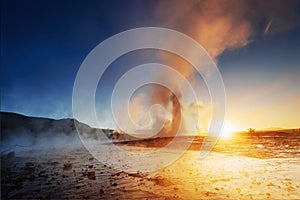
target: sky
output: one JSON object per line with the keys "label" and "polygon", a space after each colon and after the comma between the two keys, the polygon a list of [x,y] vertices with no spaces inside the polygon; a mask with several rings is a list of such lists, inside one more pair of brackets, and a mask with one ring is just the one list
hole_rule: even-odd
{"label": "sky", "polygon": [[[121,1],[72,1],[62,0],[27,1],[1,0],[1,111],[21,113],[30,116],[57,118],[72,118],[72,91],[77,72],[81,64],[90,51],[101,42],[117,33],[133,28],[150,26],[171,28],[182,32],[192,37],[205,47],[215,61],[222,75],[227,97],[226,120],[233,124],[237,130],[245,130],[250,127],[258,129],[275,128],[300,128],[299,112],[300,108],[300,1],[265,1],[261,4],[255,1],[236,1],[226,2],[220,6],[218,1],[191,1],[187,3],[180,1],[163,1],[153,0],[139,1],[130,0],[125,3]],[[109,67],[102,78],[103,84],[97,91],[97,112],[102,127],[115,127],[113,123],[107,109],[114,84],[123,74],[134,66],[154,60],[164,62],[162,58],[153,58],[154,52],[150,50],[142,52],[133,52],[118,59]]]}

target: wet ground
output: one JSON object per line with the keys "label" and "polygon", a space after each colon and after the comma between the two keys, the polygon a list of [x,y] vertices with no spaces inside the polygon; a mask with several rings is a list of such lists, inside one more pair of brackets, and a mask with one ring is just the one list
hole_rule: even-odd
{"label": "wet ground", "polygon": [[[105,162],[101,163],[96,159],[83,147],[71,148],[62,148],[26,151],[7,154],[1,157],[1,199],[8,199],[137,199],[300,199],[300,162],[298,143],[282,143],[282,151],[287,153],[276,156],[279,152],[270,152],[265,156],[259,152],[267,152],[265,148],[261,151],[259,149],[270,144],[264,143],[253,143],[251,152],[255,152],[255,155],[242,153],[246,150],[243,146],[225,140],[222,144],[218,144],[216,148],[223,148],[228,150],[222,153],[218,151],[212,152],[206,159],[199,160],[199,152],[190,150],[174,163],[162,169],[150,173],[131,168],[131,163],[138,163],[133,166],[145,166],[139,159],[119,156],[114,152],[110,152],[115,162]],[[144,147],[124,146],[125,150],[140,152],[146,152],[154,149]],[[168,156],[172,154],[171,150],[163,155]],[[158,159],[153,158],[153,163]],[[118,168],[113,163],[118,164]],[[231,144],[230,148],[226,147]]]}
{"label": "wet ground", "polygon": [[2,199],[83,199],[94,199],[98,198],[105,199],[137,199],[152,198],[165,199],[161,195],[151,192],[151,187],[155,187],[157,180],[148,180],[144,174],[138,173],[127,173],[115,170],[110,166],[100,163],[93,158],[84,148],[67,151],[57,150],[21,153],[17,153],[15,156],[11,154],[1,159],[1,195]]}

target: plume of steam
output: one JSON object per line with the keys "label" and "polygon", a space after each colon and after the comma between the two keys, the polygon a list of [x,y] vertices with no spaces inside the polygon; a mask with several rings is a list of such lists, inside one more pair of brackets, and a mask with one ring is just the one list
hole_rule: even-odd
{"label": "plume of steam", "polygon": [[[278,0],[266,1],[255,0],[251,1],[229,0],[191,0],[187,1],[175,0],[171,1],[163,0],[158,3],[155,12],[156,20],[160,22],[160,26],[180,31],[190,36],[200,43],[207,51],[214,61],[218,63],[218,56],[225,51],[243,47],[260,35],[264,36],[287,30],[299,25],[299,15],[300,1],[289,0],[285,1]],[[149,105],[158,104],[168,109],[172,117],[169,119],[163,119],[162,115],[158,113],[153,113],[152,117],[156,118],[152,124],[152,128],[159,127],[159,121],[166,120],[163,128],[158,135],[165,136],[173,135],[177,132],[182,117],[184,121],[190,121],[197,123],[197,120],[191,120],[190,118],[196,116],[194,112],[201,112],[200,119],[203,124],[197,124],[195,127],[203,132],[207,132],[207,124],[210,120],[212,110],[214,105],[205,105],[200,102],[196,104],[183,105],[182,96],[183,84],[178,80],[165,74],[157,73],[154,79],[168,81],[176,91],[171,91],[163,87],[153,86]],[[175,55],[158,52],[157,56],[171,67],[177,71],[193,84],[195,76],[195,71],[193,67],[183,59]],[[136,115],[134,110],[133,116],[137,119],[141,119],[141,124],[149,122],[149,119],[143,120],[140,114]],[[192,130],[185,123],[182,128],[185,133]],[[136,104],[132,107],[136,110],[145,110]],[[193,56],[197,56],[192,52],[188,52]],[[177,42],[171,39],[168,42]]]}
{"label": "plume of steam", "polygon": [[[228,4],[223,4],[219,1],[191,1],[186,1],[188,2],[176,1],[172,1],[172,3],[164,1],[159,5],[156,11],[156,15],[160,18],[163,23],[163,25],[183,32],[195,38],[208,51],[212,58],[216,60],[219,55],[225,50],[244,46],[248,43],[251,33],[251,29],[249,21],[243,16],[245,12],[237,11],[234,6],[239,2],[232,1]],[[170,102],[172,105],[172,119],[171,124],[168,124],[169,128],[164,128],[164,134],[169,135],[172,133],[177,132],[178,126],[181,122],[181,99],[176,99],[176,96],[180,98],[181,94],[180,92],[182,88],[179,82],[175,80],[172,80],[174,88],[179,88],[175,91],[176,95],[162,88],[160,89],[154,88],[152,96],[153,101],[165,106]],[[165,59],[168,59],[171,66],[192,82],[194,70],[188,63],[180,62],[180,66],[178,63],[179,59],[165,55]],[[163,75],[159,74],[156,78],[173,79],[173,77],[169,77],[165,74]],[[192,108],[198,112],[199,108],[197,105]],[[184,114],[188,114],[188,112],[183,112]],[[192,54],[194,52],[188,52]]]}
{"label": "plume of steam", "polygon": [[247,7],[244,1],[214,1],[216,0],[204,1],[192,0],[190,1],[172,1],[172,3],[164,1],[157,7],[157,16],[165,23],[162,25],[172,28],[174,28],[191,36],[197,40],[209,53],[215,60],[224,50],[240,47],[247,45],[252,32],[250,22],[247,18]]}
{"label": "plume of steam", "polygon": [[[271,24],[272,24],[272,31],[281,30],[285,30],[299,24],[297,19],[298,13],[294,7],[296,3],[299,8],[299,3],[294,1],[263,1],[219,0],[194,0],[184,1],[177,0],[173,1],[161,1],[156,10],[156,15],[162,26],[180,31],[196,39],[207,51],[216,62],[219,55],[225,51],[245,46],[251,41],[252,35],[254,38],[260,23],[267,23],[266,28],[261,27],[263,34],[269,33]],[[179,82],[170,77],[166,74],[157,74],[156,79],[171,79],[176,89],[175,94],[163,88],[154,87],[152,97],[153,101],[167,107],[171,102],[172,106],[172,119],[170,123],[165,126],[164,133],[169,132],[175,132],[178,128],[182,114],[181,109],[181,86]],[[186,63],[173,56],[164,56],[171,66],[192,82],[194,70]],[[198,112],[200,108],[198,105],[189,105],[187,108],[196,110]],[[205,110],[211,110],[211,105],[208,105],[209,109]],[[210,112],[206,114],[210,117]]]}

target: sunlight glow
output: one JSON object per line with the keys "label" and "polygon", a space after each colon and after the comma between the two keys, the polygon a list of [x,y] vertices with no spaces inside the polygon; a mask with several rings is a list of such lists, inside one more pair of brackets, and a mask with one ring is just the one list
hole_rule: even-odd
{"label": "sunlight glow", "polygon": [[225,123],[222,131],[221,138],[230,138],[232,137],[234,132],[237,131],[236,127],[231,123],[229,121],[225,121]]}

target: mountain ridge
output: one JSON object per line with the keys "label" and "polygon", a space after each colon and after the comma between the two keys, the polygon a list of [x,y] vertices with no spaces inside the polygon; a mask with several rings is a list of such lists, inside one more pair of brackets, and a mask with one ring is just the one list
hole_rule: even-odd
{"label": "mountain ridge", "polygon": [[81,143],[80,139],[89,140],[93,140],[102,142],[106,143],[112,141],[128,140],[132,138],[131,136],[119,132],[111,129],[104,129],[94,128],[75,119],[70,118],[60,119],[55,119],[40,117],[33,117],[20,114],[16,113],[4,112],[0,112],[1,132],[1,150],[10,147],[17,145],[22,146],[45,146],[54,147],[66,145],[79,144]]}

